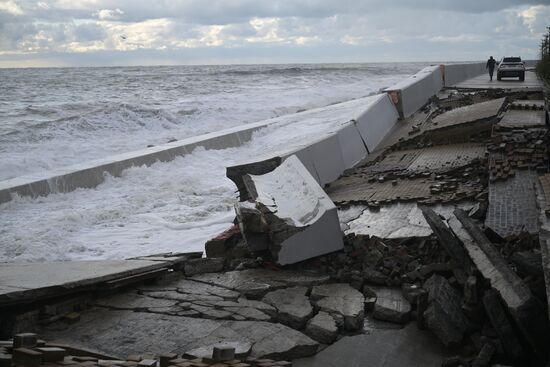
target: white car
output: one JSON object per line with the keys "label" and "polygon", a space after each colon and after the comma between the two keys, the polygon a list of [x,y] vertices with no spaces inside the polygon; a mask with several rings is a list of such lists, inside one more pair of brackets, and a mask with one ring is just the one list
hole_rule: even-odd
{"label": "white car", "polygon": [[518,77],[520,81],[525,81],[525,66],[523,62],[520,57],[503,57],[498,66],[497,71],[497,80],[501,80],[504,77]]}

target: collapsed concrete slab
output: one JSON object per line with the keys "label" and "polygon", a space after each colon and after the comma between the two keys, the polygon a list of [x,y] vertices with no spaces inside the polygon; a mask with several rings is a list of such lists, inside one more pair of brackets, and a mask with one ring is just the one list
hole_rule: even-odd
{"label": "collapsed concrete slab", "polygon": [[[255,207],[267,229],[269,240],[267,247],[276,262],[282,266],[343,249],[343,242],[336,207],[297,157],[293,156],[287,159],[275,170],[262,176],[248,175],[244,176],[244,183],[250,196],[255,202]],[[252,230],[249,222],[244,222],[237,209],[239,224],[245,240],[258,234]]]}
{"label": "collapsed concrete slab", "polygon": [[146,312],[118,311],[95,309],[83,314],[80,322],[72,325],[55,324],[45,329],[42,335],[48,339],[54,339],[60,342],[90,348],[117,356],[124,356],[144,353],[159,354],[169,352],[181,354],[193,349],[207,345],[230,342],[248,343],[252,345],[251,356],[258,357],[292,359],[312,355],[317,351],[318,343],[301,333],[281,324],[256,321],[223,321],[154,314]]}
{"label": "collapsed concrete slab", "polygon": [[122,284],[158,276],[170,268],[180,268],[189,257],[196,257],[196,254],[182,254],[169,257],[148,258],[144,257],[139,260],[113,260],[91,261],[56,262],[20,264],[0,264],[0,307],[35,302],[68,294],[86,291],[100,287],[116,288],[118,282]]}
{"label": "collapsed concrete slab", "polygon": [[449,223],[454,232],[461,241],[473,262],[483,277],[489,281],[492,288],[496,290],[507,307],[523,337],[538,357],[542,359],[546,352],[546,347],[543,341],[547,340],[548,331],[546,314],[541,304],[533,295],[528,287],[508,265],[506,261],[477,225],[472,221],[463,210],[455,210],[456,219],[450,218]]}

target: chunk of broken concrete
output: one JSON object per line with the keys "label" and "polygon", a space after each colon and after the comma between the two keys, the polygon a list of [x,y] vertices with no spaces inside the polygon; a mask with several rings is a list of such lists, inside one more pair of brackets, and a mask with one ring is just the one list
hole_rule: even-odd
{"label": "chunk of broken concrete", "polygon": [[309,287],[326,283],[330,279],[330,275],[318,274],[312,272],[284,270],[285,271],[277,271],[265,269],[247,269],[247,270],[218,273],[201,274],[193,277],[192,280],[202,283],[237,291],[249,298],[257,299],[262,297],[268,292],[277,289],[295,286],[304,286]]}
{"label": "chunk of broken concrete", "polygon": [[302,329],[313,314],[313,308],[306,294],[308,292],[308,288],[299,286],[297,287],[287,288],[273,291],[268,293],[264,296],[263,301],[275,307],[278,311],[277,316],[277,320],[282,323],[296,329]]}
{"label": "chunk of broken concrete", "polygon": [[228,341],[226,342],[220,343],[204,346],[190,350],[185,352],[184,355],[196,358],[214,358],[214,352],[216,348],[224,347],[228,347],[232,348],[233,352],[233,358],[228,359],[230,360],[236,358],[245,358],[250,354],[252,347],[251,343],[246,341]]}
{"label": "chunk of broken concrete", "polygon": [[333,314],[339,315],[344,318],[344,328],[347,330],[357,330],[363,327],[365,300],[363,294],[346,283],[336,283],[317,286],[313,287],[311,294],[311,300],[323,311]]}
{"label": "chunk of broken concrete", "polygon": [[201,258],[197,259],[190,259],[185,263],[184,268],[185,275],[190,276],[206,273],[210,273],[219,272],[223,270],[225,259],[223,258]]}
{"label": "chunk of broken concrete", "polygon": [[373,316],[375,319],[397,323],[405,323],[409,321],[411,309],[411,305],[403,295],[400,289],[380,287],[371,287],[371,289],[376,295],[376,301],[374,307]]}
{"label": "chunk of broken concrete", "polygon": [[436,334],[445,346],[453,345],[461,342],[465,334],[470,327],[470,322],[463,313],[461,308],[463,300],[459,292],[451,286],[445,278],[436,274],[425,282],[424,287],[428,292],[428,296],[431,303],[423,314],[426,326]]}
{"label": "chunk of broken concrete", "polygon": [[325,312],[320,311],[317,315],[308,321],[305,331],[305,334],[317,341],[324,344],[330,344],[337,338],[338,334],[338,328],[334,319],[331,315]]}
{"label": "chunk of broken concrete", "polygon": [[[291,156],[272,172],[260,176],[248,175],[243,176],[244,183],[261,217],[261,222],[266,224],[269,237],[268,248],[276,262],[281,265],[290,264],[343,249],[343,240],[336,207],[298,158]],[[237,205],[237,212],[244,238],[249,242],[249,237],[258,234],[247,230],[251,223],[242,223],[242,205]]]}
{"label": "chunk of broken concrete", "polygon": [[485,279],[489,281],[492,288],[496,290],[506,305],[513,319],[527,342],[539,360],[545,359],[546,347],[544,342],[548,336],[548,322],[543,306],[533,295],[526,285],[508,265],[504,258],[478,226],[468,216],[464,211],[456,209],[449,221],[450,226],[461,241],[476,267]]}

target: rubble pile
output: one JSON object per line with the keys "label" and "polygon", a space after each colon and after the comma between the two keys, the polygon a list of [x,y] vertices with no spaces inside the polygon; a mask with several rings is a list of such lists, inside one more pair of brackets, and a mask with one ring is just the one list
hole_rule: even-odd
{"label": "rubble pile", "polygon": [[14,340],[0,341],[0,366],[4,367],[19,366],[47,366],[51,367],[60,366],[89,367],[204,367],[212,366],[219,367],[291,367],[292,363],[288,361],[263,358],[264,359],[248,357],[250,350],[243,350],[231,343],[223,343],[195,349],[182,355],[174,353],[165,353],[155,356],[146,354],[140,355],[136,354],[130,355],[125,359],[118,359],[93,352],[76,348],[66,345],[50,344],[37,338],[37,334],[31,333],[23,333],[14,335]]}
{"label": "rubble pile", "polygon": [[534,170],[540,173],[546,173],[549,165],[548,156],[548,137],[546,129],[537,129],[505,130],[498,130],[493,134],[491,143],[487,146],[490,154],[489,164],[490,178],[492,182],[500,180],[505,180],[514,176],[517,170]]}

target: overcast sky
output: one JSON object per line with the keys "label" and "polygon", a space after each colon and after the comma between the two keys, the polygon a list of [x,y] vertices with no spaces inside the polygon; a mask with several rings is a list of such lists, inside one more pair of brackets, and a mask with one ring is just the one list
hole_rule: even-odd
{"label": "overcast sky", "polygon": [[485,60],[488,56],[519,55],[526,59],[537,57],[540,38],[550,24],[550,1],[492,0],[214,0],[58,0],[52,1],[0,0],[0,67],[191,64],[319,62],[438,61]]}

